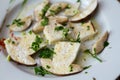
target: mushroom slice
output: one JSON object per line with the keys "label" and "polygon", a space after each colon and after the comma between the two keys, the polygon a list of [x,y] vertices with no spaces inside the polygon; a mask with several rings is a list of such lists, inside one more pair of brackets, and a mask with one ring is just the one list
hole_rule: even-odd
{"label": "mushroom slice", "polygon": [[[49,44],[56,43],[54,42],[60,41],[65,39],[63,32],[64,32],[64,29],[68,29],[69,30],[65,32],[69,35],[70,33],[69,28],[66,27],[56,22],[56,20],[50,20],[50,24],[46,26],[45,27],[43,31],[44,34],[46,38],[49,42]],[[60,28],[59,27],[63,29],[56,30],[56,28]]]}
{"label": "mushroom slice", "polygon": [[108,32],[104,32],[106,33],[94,44],[92,48],[92,52],[98,54],[99,53],[105,48],[104,43],[107,41],[109,34]]}
{"label": "mushroom slice", "polygon": [[79,13],[78,13],[74,16],[70,18],[70,21],[76,21],[81,20],[85,18],[89,15],[96,9],[97,5],[97,0],[80,0],[81,4],[80,6],[80,10]]}
{"label": "mushroom slice", "polygon": [[65,16],[55,16],[56,21],[61,24],[64,23],[66,23],[68,20],[69,19]]}
{"label": "mushroom slice", "polygon": [[73,28],[73,32],[71,32],[71,36],[73,40],[74,38],[76,40],[78,36],[79,35],[80,35],[80,39],[82,42],[87,40],[93,37],[97,32],[94,27],[94,26],[91,21],[89,21],[85,23],[70,23],[70,27]]}
{"label": "mushroom slice", "polygon": [[73,16],[77,14],[79,12],[80,2],[78,2],[73,5],[68,5],[69,8],[65,10],[64,14],[67,16]]}
{"label": "mushroom slice", "polygon": [[27,16],[29,17],[26,17],[22,19],[15,19],[12,24],[9,28],[11,29],[9,30],[16,31],[23,31],[27,29],[30,25],[32,21],[32,16]]}
{"label": "mushroom slice", "polygon": [[[59,75],[67,75],[75,73],[82,71],[82,69],[79,65],[75,64],[73,64],[73,60],[74,61],[76,57],[80,47],[80,43],[68,42],[58,42],[55,46],[54,52],[57,54],[54,54],[52,61],[51,59],[46,59],[42,58],[41,60],[41,64],[45,69],[54,74]],[[49,69],[45,66],[49,66],[50,67]]]}
{"label": "mushroom slice", "polygon": [[45,42],[38,43],[37,47],[36,45],[35,44],[34,47],[36,46],[37,48],[37,50],[36,51],[34,50],[33,50],[32,46],[33,48],[33,43],[35,42],[36,38],[40,40],[40,37],[36,35],[33,33],[28,33],[24,35],[23,35],[18,43],[16,40],[15,42],[11,39],[4,40],[6,41],[4,42],[5,44],[6,49],[11,58],[15,61],[22,64],[27,65],[35,65],[36,64],[35,60],[29,55],[35,54],[34,53],[40,49],[41,48],[47,45],[46,44]]}
{"label": "mushroom slice", "polygon": [[33,29],[32,29],[34,33],[38,33],[43,31],[44,28],[45,27],[41,25],[41,21],[38,22],[37,21],[33,27]]}
{"label": "mushroom slice", "polygon": [[[49,17],[49,22],[47,23],[51,24],[53,20],[54,21],[55,21],[62,24],[62,23],[66,23],[68,20],[68,18],[64,16],[57,16],[53,17]],[[34,25],[32,30],[33,30],[34,33],[37,33],[42,32],[45,26],[42,26],[41,23],[43,20],[43,19],[40,21],[35,23],[35,25]]]}
{"label": "mushroom slice", "polygon": [[36,21],[40,21],[45,15],[45,14],[47,11],[48,10],[50,1],[48,0],[44,0],[44,2],[43,2],[36,7],[34,11],[34,16]]}
{"label": "mushroom slice", "polygon": [[66,8],[68,4],[64,2],[59,2],[61,3],[56,3],[52,5],[51,6],[48,10],[45,16],[47,17],[50,16],[54,15],[58,13],[62,10]]}

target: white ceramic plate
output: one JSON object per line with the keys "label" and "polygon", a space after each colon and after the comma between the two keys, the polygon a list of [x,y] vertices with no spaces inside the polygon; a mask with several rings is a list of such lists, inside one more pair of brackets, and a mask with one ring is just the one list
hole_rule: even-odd
{"label": "white ceramic plate", "polygon": [[[120,48],[120,36],[119,38],[120,32],[120,4],[116,1],[118,0],[99,0],[98,3],[99,3],[99,7],[95,17],[96,21],[98,22],[102,30],[102,34],[105,30],[108,30],[110,33],[109,41],[110,45],[98,56],[104,61],[101,63],[99,63],[99,62],[95,60],[91,60],[86,63],[88,65],[92,65],[92,67],[87,70],[84,71],[80,73],[73,75],[61,77],[51,75],[49,76],[43,77],[34,75],[28,70],[32,70],[26,67],[20,66],[19,65],[12,62],[8,62],[6,59],[6,57],[7,53],[1,51],[0,54],[0,80],[93,80],[93,76],[94,78],[95,76],[96,80],[115,80],[118,75],[119,77],[120,73],[120,62],[119,64],[120,58],[120,52],[119,54]],[[15,4],[12,8],[10,12],[6,22],[2,29],[1,33],[0,34],[0,38],[4,37],[8,37],[8,27],[7,29],[5,25],[11,23],[13,18],[17,15],[17,13],[20,8],[21,2],[20,0],[16,0]],[[43,0],[28,0],[28,5],[32,4],[33,6],[26,7],[28,12],[30,13],[32,13],[28,11],[31,9],[37,4]],[[4,12],[6,11],[2,8],[4,7],[8,7],[9,0],[8,2],[7,0],[3,2],[5,3],[0,3],[0,12]],[[53,2],[64,1],[70,2],[74,2],[77,0],[50,0]],[[1,22],[3,19],[2,19],[5,14],[3,13],[0,14],[1,20],[0,18]],[[25,15],[24,11],[21,16]],[[85,72],[88,72],[86,75]]]}

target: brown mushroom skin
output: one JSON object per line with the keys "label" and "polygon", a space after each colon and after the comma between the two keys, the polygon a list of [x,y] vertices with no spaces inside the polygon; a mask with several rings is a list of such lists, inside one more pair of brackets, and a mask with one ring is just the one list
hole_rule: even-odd
{"label": "brown mushroom skin", "polygon": [[108,40],[109,34],[108,30],[107,32],[105,32],[103,36],[94,44],[92,48],[92,52],[98,54],[103,51],[105,47],[104,48],[104,43]]}

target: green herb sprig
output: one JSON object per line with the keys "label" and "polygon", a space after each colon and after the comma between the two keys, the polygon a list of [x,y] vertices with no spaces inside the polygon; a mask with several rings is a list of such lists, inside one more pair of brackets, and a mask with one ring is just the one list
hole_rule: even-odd
{"label": "green herb sprig", "polygon": [[20,19],[15,19],[12,23],[12,25],[15,24],[19,27],[23,26],[25,23],[25,22]]}
{"label": "green herb sprig", "polygon": [[85,53],[89,54],[94,58],[100,62],[102,62],[102,60],[101,59],[97,57],[95,49],[94,48],[94,53],[90,52],[90,50],[88,49],[84,51]]}
{"label": "green herb sprig", "polygon": [[55,53],[52,49],[46,48],[45,48],[41,50],[40,51],[39,57],[42,58],[48,58],[52,59],[52,58]]}
{"label": "green herb sprig", "polygon": [[44,75],[49,74],[51,73],[49,72],[42,67],[42,66],[38,67],[35,67],[34,70],[36,75],[46,76]]}

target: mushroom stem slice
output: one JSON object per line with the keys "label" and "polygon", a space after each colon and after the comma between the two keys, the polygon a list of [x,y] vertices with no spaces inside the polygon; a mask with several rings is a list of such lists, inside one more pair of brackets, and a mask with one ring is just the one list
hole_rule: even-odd
{"label": "mushroom stem slice", "polygon": [[15,19],[12,24],[9,28],[10,30],[15,31],[23,31],[27,29],[30,25],[32,21],[32,16],[27,16],[29,17],[26,17],[22,19]]}
{"label": "mushroom stem slice", "polygon": [[97,41],[96,42],[93,46],[92,48],[92,52],[98,54],[106,47],[104,45],[108,38],[109,34],[108,32],[105,32],[103,36]]}

